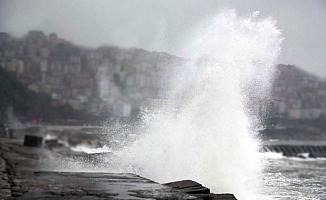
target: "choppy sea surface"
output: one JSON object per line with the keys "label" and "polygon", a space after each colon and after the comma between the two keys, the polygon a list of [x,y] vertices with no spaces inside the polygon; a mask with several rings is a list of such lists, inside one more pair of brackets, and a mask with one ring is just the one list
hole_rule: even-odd
{"label": "choppy sea surface", "polygon": [[308,159],[294,158],[290,158],[284,157],[278,154],[269,153],[263,156],[266,163],[266,167],[264,171],[262,179],[263,189],[264,196],[268,199],[297,200],[321,200],[326,199],[326,159],[322,158],[318,159],[306,158]]}
{"label": "choppy sea surface", "polygon": [[[308,158],[304,159],[300,158],[293,158],[285,157],[280,154],[274,153],[263,153],[262,155],[266,164],[263,174],[262,181],[264,191],[262,193],[268,197],[267,199],[301,200],[322,200],[326,199],[326,158]],[[294,145],[307,144],[314,144],[325,145],[326,138],[326,134],[322,133],[309,134],[305,133],[299,133],[294,131],[290,132],[285,131],[276,131],[276,132],[263,135],[266,141],[282,144],[290,144]]]}

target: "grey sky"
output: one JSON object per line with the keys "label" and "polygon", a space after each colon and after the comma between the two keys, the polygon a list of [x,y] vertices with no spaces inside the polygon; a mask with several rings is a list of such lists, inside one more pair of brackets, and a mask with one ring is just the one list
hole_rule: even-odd
{"label": "grey sky", "polygon": [[326,1],[322,0],[216,0],[119,0],[112,1],[108,0],[0,0],[0,31],[7,31],[16,36],[22,36],[29,30],[43,30],[47,33],[56,32],[61,37],[79,44],[95,47],[105,44],[112,44],[125,47],[133,46],[149,50],[164,51],[174,54],[182,42],[182,38],[194,27],[200,22],[217,14],[225,8],[235,8],[241,16],[248,16],[255,11],[260,11],[260,18],[271,16],[277,21],[277,26],[282,30],[282,34],[285,39],[282,48],[282,52],[279,63],[290,64],[295,64],[311,72],[326,78]]}

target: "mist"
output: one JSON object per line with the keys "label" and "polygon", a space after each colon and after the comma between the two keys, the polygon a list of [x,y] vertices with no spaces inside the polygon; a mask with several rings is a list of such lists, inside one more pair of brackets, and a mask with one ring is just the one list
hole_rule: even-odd
{"label": "mist", "polygon": [[135,1],[121,0],[117,1],[105,0],[92,1],[82,0],[58,0],[54,1],[46,0],[0,0],[0,31],[8,32],[19,38],[31,30],[42,30],[46,33],[56,32],[62,38],[84,46],[95,47],[106,45],[115,45],[123,47],[134,47],[141,48],[151,51],[162,51],[176,55],[180,55],[180,49],[189,41],[187,37],[199,23],[214,16],[226,8],[234,8],[241,16],[248,16],[259,10],[259,20],[271,16],[276,21],[276,26],[282,30],[282,35],[284,39],[279,63],[297,65],[322,77],[326,77],[326,63],[324,57],[326,53],[326,2],[322,0],[299,1],[291,0],[287,1],[275,0],[258,1],[226,0],[221,1],[208,0],[204,1],[196,0],[181,0],[177,1],[169,0],[149,1],[141,0]]}

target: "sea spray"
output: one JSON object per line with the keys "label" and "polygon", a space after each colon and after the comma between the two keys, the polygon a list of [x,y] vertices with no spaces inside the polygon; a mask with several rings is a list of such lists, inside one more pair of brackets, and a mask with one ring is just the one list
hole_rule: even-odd
{"label": "sea spray", "polygon": [[199,25],[190,37],[180,54],[189,59],[188,63],[183,66],[175,67],[174,76],[171,80],[172,89],[167,96],[166,103],[161,108],[146,113],[143,117],[143,133],[138,140],[115,154],[120,158],[116,162],[114,168],[120,167],[120,171],[136,173],[159,182],[166,182],[175,180],[190,179],[197,181],[210,188],[212,192],[219,193],[229,192],[234,194],[240,199],[254,199],[253,194],[259,190],[259,176],[263,166],[257,152],[259,141],[255,139],[255,132],[248,102],[252,99],[263,99],[268,96],[275,63],[280,50],[280,45],[282,40],[280,31],[275,27],[275,22],[270,18],[262,20],[257,19],[257,11],[251,17],[245,18],[239,17],[234,10],[227,10]]}

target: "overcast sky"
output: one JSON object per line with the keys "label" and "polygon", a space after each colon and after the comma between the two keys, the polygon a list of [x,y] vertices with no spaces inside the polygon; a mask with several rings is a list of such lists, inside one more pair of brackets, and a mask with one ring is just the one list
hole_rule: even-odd
{"label": "overcast sky", "polygon": [[320,0],[201,0],[74,0],[0,0],[0,31],[5,31],[17,36],[22,36],[30,30],[42,30],[47,33],[54,32],[64,39],[70,40],[78,44],[95,47],[106,44],[111,44],[126,47],[137,47],[149,50],[164,51],[173,54],[177,51],[178,46],[183,37],[189,33],[197,24],[206,19],[216,15],[222,10],[228,8],[233,8],[242,16],[249,16],[255,11],[259,11],[259,17],[264,18],[271,16],[277,21],[276,26],[280,28],[285,39],[282,46],[282,53],[278,63],[293,64],[326,78],[326,0]]}

